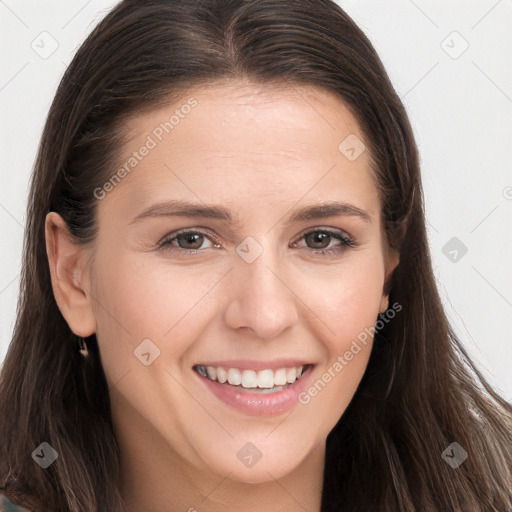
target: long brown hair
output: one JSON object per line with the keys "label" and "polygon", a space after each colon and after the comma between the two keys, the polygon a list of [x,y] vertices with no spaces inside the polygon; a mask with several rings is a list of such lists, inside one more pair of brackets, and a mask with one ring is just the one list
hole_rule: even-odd
{"label": "long brown hair", "polygon": [[[187,88],[243,77],[262,84],[310,85],[335,93],[353,112],[365,135],[380,196],[388,243],[400,252],[400,261],[389,283],[390,302],[402,305],[402,311],[378,330],[368,366],[354,398],[328,438],[322,511],[440,511],[503,512],[512,510],[512,407],[492,389],[467,355],[448,322],[435,284],[426,233],[422,190],[417,149],[407,115],[370,41],[340,7],[330,0],[124,0],[110,12],[83,43],[61,81],[45,125],[31,182],[18,312],[14,332],[0,376],[0,486],[27,507],[55,512],[122,512],[123,502],[119,489],[119,450],[111,419],[108,389],[95,336],[88,337],[89,361],[84,362],[78,350],[77,340],[62,316],[53,295],[45,246],[44,219],[49,211],[61,214],[78,244],[93,240],[97,231],[95,189],[102,186],[114,172],[123,142],[123,120],[180,97]],[[31,453],[45,441],[58,453],[58,459],[45,470],[33,461]],[[441,454],[455,441],[469,454],[466,460],[454,469]]]}

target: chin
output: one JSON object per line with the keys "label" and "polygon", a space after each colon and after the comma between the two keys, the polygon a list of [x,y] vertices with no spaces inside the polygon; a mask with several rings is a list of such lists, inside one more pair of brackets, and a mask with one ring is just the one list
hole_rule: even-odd
{"label": "chin", "polygon": [[259,440],[252,442],[245,439],[243,441],[235,440],[222,451],[214,453],[210,453],[205,458],[206,452],[202,454],[203,461],[208,470],[223,477],[229,476],[229,480],[250,484],[259,484],[280,479],[298,470],[305,460],[312,454],[313,448],[307,449],[302,434],[294,440],[287,436],[285,437],[276,435],[271,442],[268,433]]}

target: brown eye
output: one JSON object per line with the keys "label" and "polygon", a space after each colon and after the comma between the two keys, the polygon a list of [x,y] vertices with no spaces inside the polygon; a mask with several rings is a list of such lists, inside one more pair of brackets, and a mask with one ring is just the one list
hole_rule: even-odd
{"label": "brown eye", "polygon": [[181,234],[174,238],[179,241],[178,242],[179,247],[185,249],[199,249],[204,241],[204,235],[197,233],[191,233],[189,234]]}
{"label": "brown eye", "polygon": [[[213,247],[217,248],[221,245],[213,243],[211,237],[199,231],[184,231],[175,233],[168,236],[158,243],[158,248],[168,251],[174,251],[193,254],[198,251],[201,251]],[[209,246],[204,244],[209,241]]]}
{"label": "brown eye", "polygon": [[306,235],[305,240],[311,244],[310,248],[323,249],[328,247],[332,238],[331,235],[324,232],[314,232]]}
{"label": "brown eye", "polygon": [[[306,243],[307,248],[312,249],[314,254],[319,253],[323,255],[328,254],[337,254],[341,253],[347,249],[356,246],[355,242],[343,233],[326,229],[318,229],[304,234],[299,240],[303,239]],[[291,247],[298,247],[298,242],[294,242]],[[331,244],[335,240],[339,242],[335,244]]]}

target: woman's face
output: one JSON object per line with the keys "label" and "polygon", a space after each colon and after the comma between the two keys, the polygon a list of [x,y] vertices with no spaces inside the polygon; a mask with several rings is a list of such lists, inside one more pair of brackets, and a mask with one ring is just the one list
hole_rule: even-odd
{"label": "woman's face", "polygon": [[123,149],[118,179],[97,190],[99,233],[91,249],[88,283],[102,361],[110,390],[114,423],[120,439],[130,445],[142,444],[148,450],[191,468],[254,483],[283,477],[324,448],[326,437],[348,406],[365,371],[373,341],[367,332],[388,304],[382,287],[396,260],[387,256],[378,196],[360,128],[339,99],[322,91],[300,87],[281,89],[245,83],[231,83],[196,89],[172,105],[131,119],[127,126],[131,138]]}

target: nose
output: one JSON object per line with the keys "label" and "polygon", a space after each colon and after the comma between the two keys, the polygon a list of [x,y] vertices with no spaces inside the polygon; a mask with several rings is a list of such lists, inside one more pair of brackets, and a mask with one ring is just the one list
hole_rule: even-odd
{"label": "nose", "polygon": [[271,256],[269,252],[265,251],[255,261],[248,263],[240,258],[235,264],[236,268],[231,273],[231,281],[227,283],[229,300],[225,312],[225,322],[232,329],[246,328],[252,331],[255,336],[265,340],[277,337],[286,329],[295,325],[299,318],[297,307],[297,299],[283,272],[283,265],[279,265],[279,258]]}

